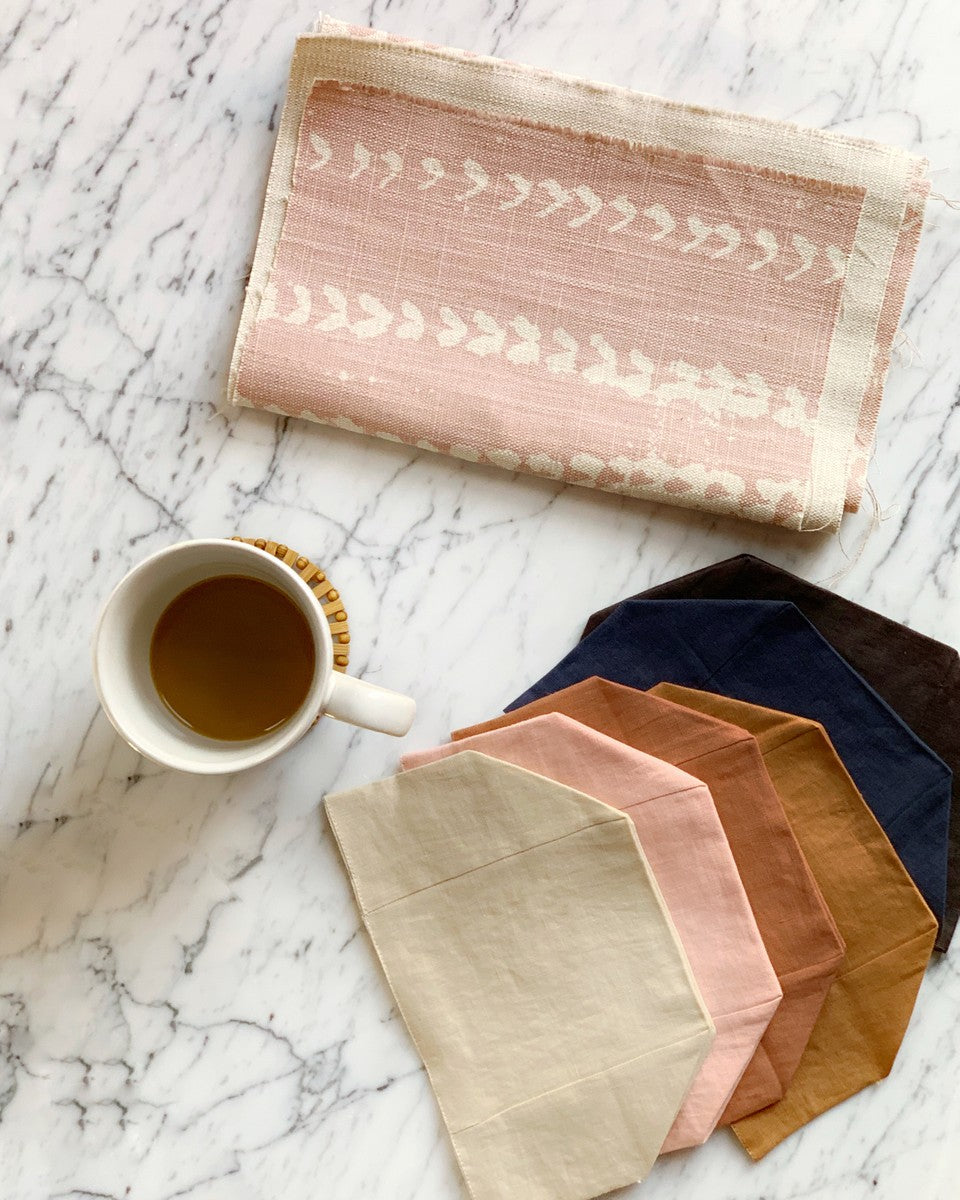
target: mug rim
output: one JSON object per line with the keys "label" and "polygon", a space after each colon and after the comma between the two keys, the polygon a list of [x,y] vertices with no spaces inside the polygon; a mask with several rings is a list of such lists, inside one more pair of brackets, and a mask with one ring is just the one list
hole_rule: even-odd
{"label": "mug rim", "polygon": [[[101,707],[113,728],[138,754],[158,765],[194,774],[211,775],[239,772],[269,761],[295,744],[324,712],[332,685],[333,643],[328,624],[309,585],[291,567],[253,545],[223,537],[190,539],[156,550],[129,569],[112,589],[103,603],[93,632],[92,651],[94,684]],[[171,753],[146,748],[128,731],[106,694],[100,660],[103,628],[117,601],[135,578],[148,572],[164,559],[174,557],[187,549],[209,549],[215,554],[228,547],[239,552],[241,558],[250,555],[291,587],[297,594],[299,607],[309,624],[318,660],[315,678],[298,711],[275,732],[255,741],[246,754],[232,750],[232,746],[242,747],[245,742],[229,743],[211,739],[207,759],[186,761]]]}

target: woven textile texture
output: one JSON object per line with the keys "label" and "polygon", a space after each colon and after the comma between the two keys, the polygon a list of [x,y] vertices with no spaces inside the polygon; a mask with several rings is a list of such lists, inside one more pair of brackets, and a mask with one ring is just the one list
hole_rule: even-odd
{"label": "woven textile texture", "polygon": [[843,762],[939,923],[945,912],[952,772],[830,645],[791,602],[679,599],[626,601],[510,708],[597,674],[631,686],[650,687],[665,681],[709,691],[822,722]]}
{"label": "woven textile texture", "polygon": [[[830,643],[951,770],[953,774],[945,916],[934,948],[945,953],[960,917],[960,659],[953,648],[746,553],[650,588],[631,599],[750,599],[791,601]],[[592,615],[585,628],[584,637],[613,612],[613,605]]]}
{"label": "woven textile texture", "polygon": [[584,1200],[642,1178],[651,1166],[712,1041],[715,1032],[629,817],[594,799],[512,765],[469,752],[328,798],[324,803],[364,921],[404,1020],[425,1064],[469,1191],[474,1200]]}
{"label": "woven textile texture", "polygon": [[755,739],[735,726],[629,687],[594,678],[564,689],[481,725],[453,733],[454,740],[497,729],[549,712],[559,712],[606,735],[682,769],[708,785],[770,960],[780,981],[783,998],[719,1123],[725,1124],[781,1098],[794,1073],[844,955],[844,943],[802,853],[765,768]]}
{"label": "woven textile texture", "polygon": [[508,63],[402,40],[323,19],[317,32],[298,41],[231,371],[228,399],[495,465],[626,494],[806,529],[835,528],[845,509],[858,506],[892,342],[920,232],[926,189],[923,161],[907,153],[858,139],[743,115],[714,112]]}
{"label": "woven textile texture", "polygon": [[847,944],[846,957],[827,998],[794,1078],[781,1101],[735,1124],[734,1131],[752,1157],[758,1158],[816,1116],[889,1074],[905,1034],[936,934],[936,922],[819,724],[786,714],[693,690],[662,684],[653,691],[676,702],[743,727],[754,734],[795,831]]}
{"label": "woven textile texture", "polygon": [[713,1132],[783,997],[709,791],[703,783],[680,769],[608,737],[561,714],[554,713],[403,757],[405,769],[470,750],[506,761],[586,793],[630,816],[717,1032],[715,1041],[661,1149],[665,1152],[702,1144]]}

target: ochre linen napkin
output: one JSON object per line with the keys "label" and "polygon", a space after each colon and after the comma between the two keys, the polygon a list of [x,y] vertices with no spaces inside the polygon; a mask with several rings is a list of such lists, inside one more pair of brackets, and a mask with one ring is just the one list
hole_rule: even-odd
{"label": "ochre linen napkin", "polygon": [[[953,774],[945,913],[935,948],[946,953],[960,914],[960,676],[960,657],[955,649],[749,554],[743,554],[646,590],[630,599],[750,599],[791,601],[815,627],[918,736],[947,764]],[[614,610],[612,606],[592,615],[583,634],[588,634]]]}
{"label": "ochre linen napkin", "polygon": [[513,764],[581,791],[629,815],[673,921],[716,1030],[716,1039],[661,1149],[665,1152],[702,1144],[713,1131],[783,996],[765,949],[708,787],[688,773],[595,731],[556,712],[443,746],[403,756],[403,766],[410,769],[470,749]]}
{"label": "ochre linen napkin", "polygon": [[582,1200],[642,1178],[656,1158],[683,1099],[713,1041],[714,1029],[628,816],[580,793],[506,763],[470,752],[326,799],[326,810],[366,926],[404,1020],[422,1057],[471,1195],[477,1200]]}
{"label": "ochre linen napkin", "polygon": [[893,338],[918,241],[927,189],[922,158],[862,139],[738,113],[714,111],[324,20],[316,33],[298,39],[230,374],[229,405],[252,405],[495,465],[622,493],[804,529],[833,528],[859,502]]}
{"label": "ochre linen napkin", "polygon": [[846,942],[846,958],[827,998],[794,1078],[780,1102],[735,1124],[734,1132],[754,1159],[761,1157],[801,1125],[890,1073],[908,1024],[936,934],[936,922],[840,760],[821,725],[791,715],[672,685],[659,685],[654,693],[743,727],[756,737],[766,764],[801,845]]}
{"label": "ochre linen napkin", "polygon": [[739,728],[637,690],[594,678],[560,691],[489,722],[453,733],[454,740],[507,726],[548,712],[562,713],[625,744],[669,762],[708,785],[770,959],[781,985],[783,999],[720,1122],[724,1125],[781,1097],[796,1068],[844,954],[843,942],[798,845],[762,761],[756,740]]}
{"label": "ochre linen napkin", "polygon": [[791,602],[680,599],[626,601],[514,705],[598,673],[629,685],[650,687],[663,681],[709,690],[822,722],[846,767],[938,920],[942,919],[945,902],[952,778],[949,768],[907,727],[901,719],[829,644]]}

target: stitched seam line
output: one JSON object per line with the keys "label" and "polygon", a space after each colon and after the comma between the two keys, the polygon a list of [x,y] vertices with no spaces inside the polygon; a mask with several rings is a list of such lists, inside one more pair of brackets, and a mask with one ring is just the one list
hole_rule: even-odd
{"label": "stitched seam line", "polygon": [[835,982],[840,982],[850,978],[859,972],[896,953],[905,949],[922,940],[930,940],[932,945],[937,933],[937,927],[935,923],[932,929],[923,931],[888,949],[879,953],[868,960],[849,970],[838,975]]}
{"label": "stitched seam line", "polygon": [[791,602],[785,601],[781,602],[774,602],[777,606],[774,611],[765,613],[759,628],[755,628],[744,642],[719,665],[709,672],[704,683],[709,684],[715,680],[717,675],[723,671],[732,663],[747,652],[760,635],[765,631],[765,627],[783,616],[787,605],[794,607]]}
{"label": "stitched seam line", "polygon": [[[947,779],[941,778],[932,782],[896,813],[888,823],[890,830],[897,830],[903,821],[914,812],[921,803],[938,791],[943,799],[945,794],[948,799],[953,791]],[[888,838],[892,837],[885,826]]]}
{"label": "stitched seam line", "polygon": [[413,896],[475,873],[496,864],[580,834],[587,831],[624,820],[623,816],[619,814],[607,820],[594,822],[567,833],[521,849],[502,856],[459,873],[431,883],[369,909],[364,909],[364,915],[372,915]]}
{"label": "stitched seam line", "polygon": [[452,1135],[457,1136],[483,1126],[516,1109],[524,1107],[537,1101],[638,1062],[665,1049],[682,1046],[690,1042],[700,1041],[709,1030],[704,1028],[679,1040],[665,1042],[660,1045],[632,1058],[604,1068],[517,1102],[471,1125],[451,1131]]}
{"label": "stitched seam line", "polygon": [[669,799],[691,793],[699,792],[703,788],[707,786],[701,782],[697,784],[685,787],[669,792],[659,794],[636,801],[624,806],[618,810],[624,813],[654,801]]}
{"label": "stitched seam line", "polygon": [[[744,744],[747,740],[747,738],[736,740],[692,756],[677,762],[675,765],[681,768],[700,762],[727,749],[731,746]],[[688,710],[698,712],[701,710],[695,709]]]}
{"label": "stitched seam line", "polygon": [[[765,760],[767,754],[774,753],[794,741],[818,732],[829,742],[829,737],[824,726],[820,723],[810,718],[798,717],[791,714],[783,714],[791,717],[795,720],[807,722],[807,727],[793,734],[774,745],[767,747],[760,745],[761,755]],[[782,711],[772,709],[769,711]],[[832,741],[829,745],[832,749]]]}
{"label": "stitched seam line", "polygon": [[[745,642],[741,643],[729,656],[714,668],[710,669],[693,647],[688,644],[685,638],[683,640],[688,650],[693,654],[704,669],[705,676],[696,687],[700,690],[710,690],[708,685],[729,665],[748,650],[769,622],[780,617],[788,604],[793,607],[791,602],[785,601],[768,602],[776,605],[775,611],[764,614],[759,628],[753,629]],[[631,600],[623,603],[630,606],[649,603],[662,603],[662,601]],[[681,599],[680,604],[689,602]]]}
{"label": "stitched seam line", "polygon": [[771,994],[767,999],[745,1007],[738,1008],[723,1012],[715,1013],[711,1011],[710,1015],[714,1022],[743,1016],[747,1016],[757,1011],[767,1008],[772,1004],[779,1004],[782,999],[782,995],[779,999],[775,994]]}
{"label": "stitched seam line", "polygon": [[838,975],[838,969],[845,956],[845,951],[833,955],[808,966],[799,967],[784,973],[777,973],[782,987],[785,982],[789,984],[811,980],[833,974],[836,979]]}

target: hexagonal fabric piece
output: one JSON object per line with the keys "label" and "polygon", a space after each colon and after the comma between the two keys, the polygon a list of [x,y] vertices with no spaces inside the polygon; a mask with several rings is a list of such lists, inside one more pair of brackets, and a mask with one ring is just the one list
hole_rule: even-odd
{"label": "hexagonal fabric piece", "polygon": [[846,958],[827,998],[795,1075],[781,1102],[734,1124],[734,1132],[754,1159],[760,1157],[809,1120],[890,1073],[908,1024],[936,932],[936,922],[872,813],[857,790],[821,725],[787,714],[690,689],[661,684],[656,694],[740,726],[754,734],[797,836],[846,941]]}
{"label": "hexagonal fabric piece", "polygon": [[[742,554],[648,589],[630,599],[746,599],[790,601],[904,721],[951,769],[953,776],[949,840],[946,906],[935,949],[946,953],[960,916],[960,745],[956,732],[960,724],[960,655],[951,647],[750,554]],[[584,630],[584,637],[612,613],[616,605],[592,614]]]}
{"label": "hexagonal fabric piece", "polygon": [[844,944],[799,846],[765,768],[756,741],[742,729],[627,686],[593,678],[554,693],[487,723],[454,733],[456,739],[553,711],[560,712],[632,747],[676,765],[708,785],[769,956],[781,984],[783,999],[720,1121],[723,1125],[778,1100],[791,1080],[844,955]]}
{"label": "hexagonal fabric piece", "polygon": [[952,775],[946,764],[923,742],[791,603],[768,600],[626,600],[560,663],[511,707],[595,674],[640,688],[668,682],[711,691],[822,722],[846,767],[939,923],[945,910]]}
{"label": "hexagonal fabric piece", "polygon": [[463,740],[405,756],[403,766],[414,767],[471,749],[514,764],[586,793],[630,815],[717,1030],[716,1039],[664,1143],[663,1152],[701,1144],[712,1133],[783,996],[768,957],[708,787],[680,769],[627,746],[561,714],[549,714]]}
{"label": "hexagonal fabric piece", "polygon": [[366,925],[405,1022],[421,1054],[470,1192],[478,1200],[583,1200],[645,1176],[713,1042],[715,1032],[628,816],[590,797],[509,764],[468,752],[325,800],[326,809]]}

